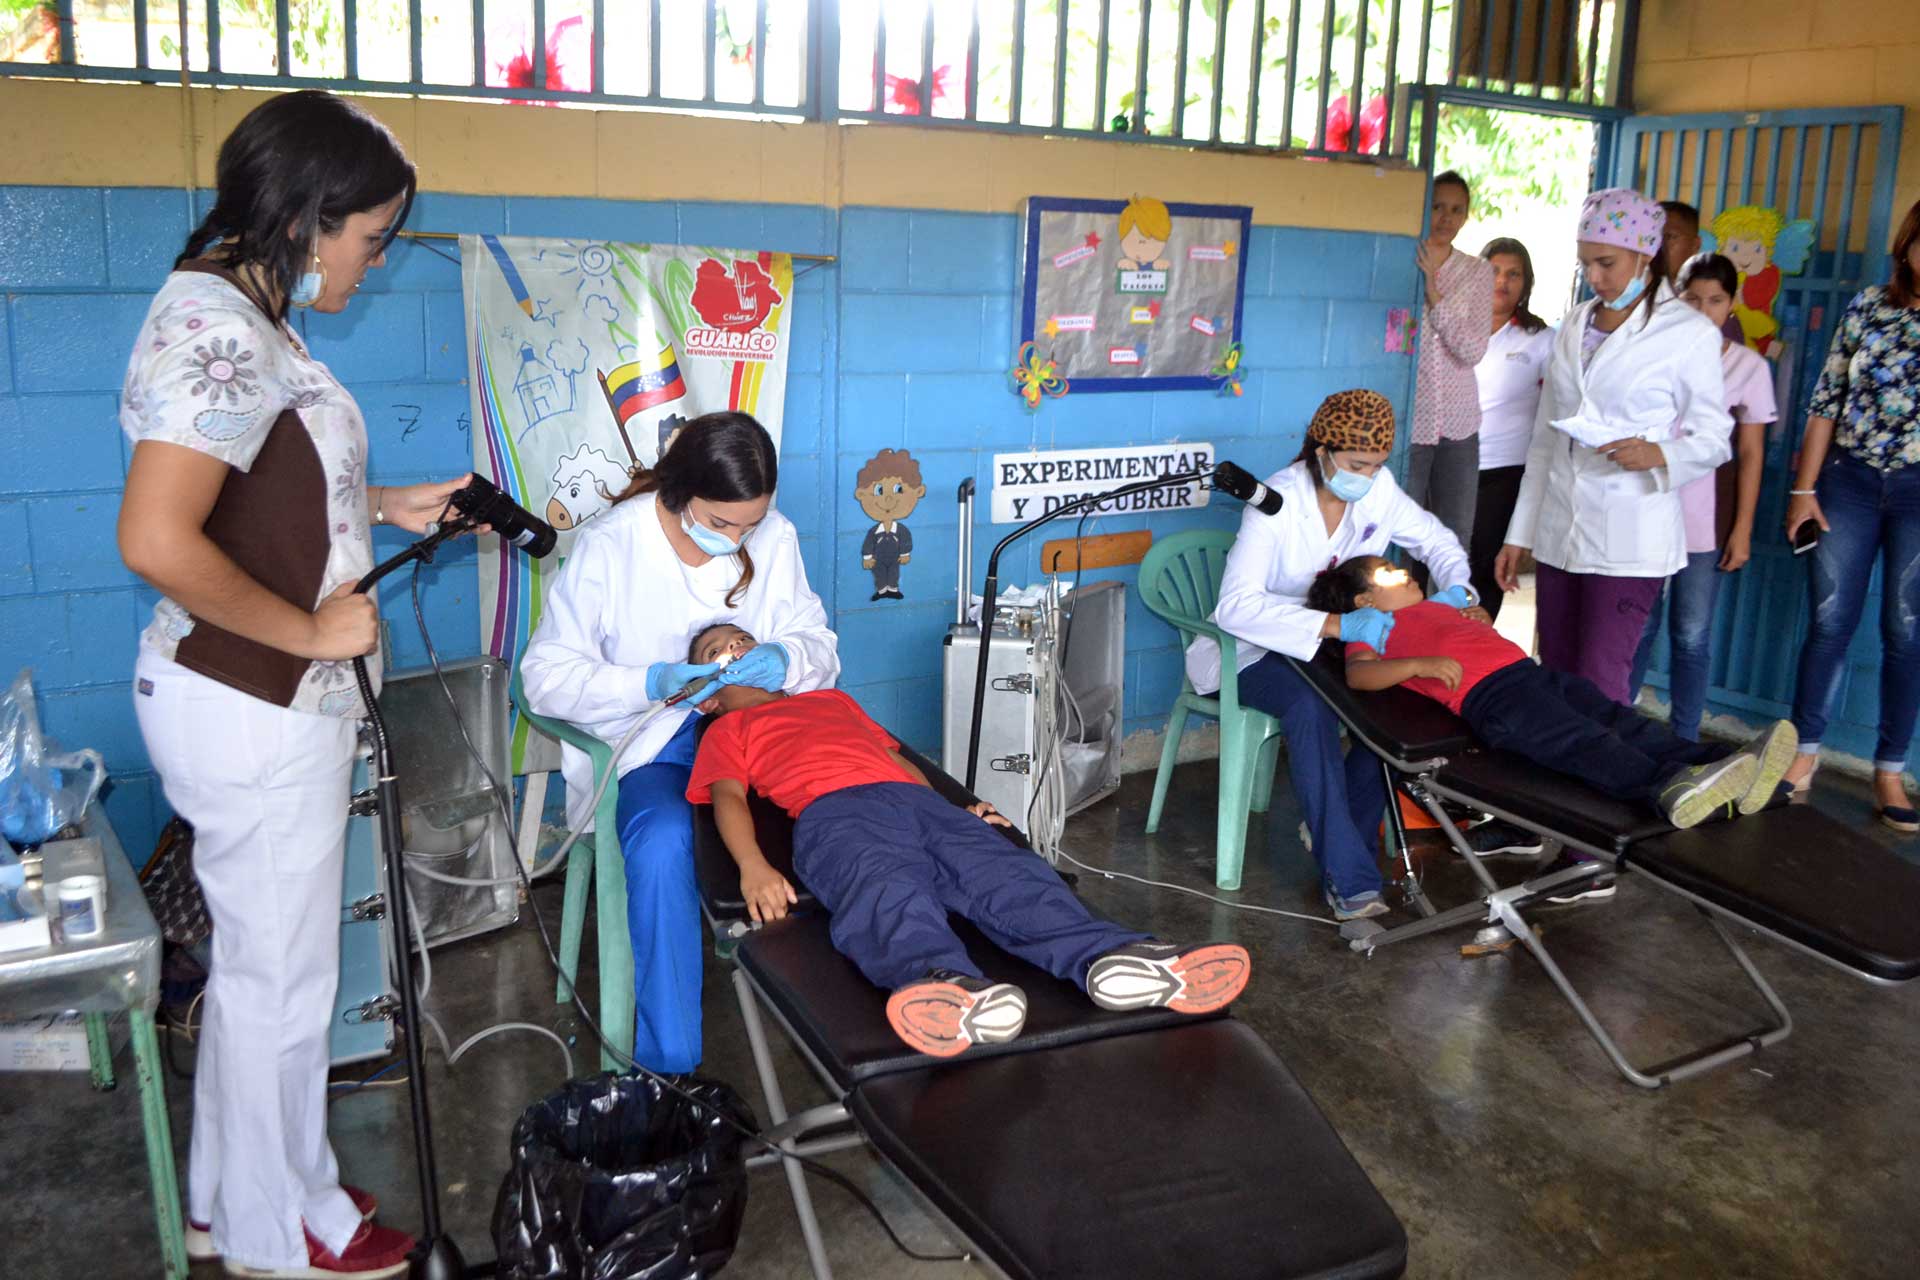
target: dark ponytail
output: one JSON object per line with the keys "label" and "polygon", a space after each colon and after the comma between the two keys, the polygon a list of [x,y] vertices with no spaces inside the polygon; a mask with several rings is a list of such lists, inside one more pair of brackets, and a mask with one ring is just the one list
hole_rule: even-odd
{"label": "dark ponytail", "polygon": [[[674,515],[682,514],[695,496],[707,502],[742,502],[772,495],[777,487],[777,451],[766,429],[750,415],[731,410],[698,416],[681,428],[652,468],[635,468],[631,482],[613,501],[614,505],[648,493],[657,493],[659,503]],[[725,598],[729,608],[734,607],[751,584],[755,567],[744,544],[736,554],[741,564],[741,577]]]}
{"label": "dark ponytail", "polygon": [[215,202],[174,263],[175,267],[208,254],[223,267],[253,266],[272,295],[253,299],[275,322],[285,319],[289,296],[320,235],[338,233],[348,216],[374,209],[399,196],[404,202],[387,232],[387,244],[406,221],[416,192],[416,170],[389,129],[357,106],[323,90],[304,90],[276,96],[252,110],[223,142],[218,153]]}

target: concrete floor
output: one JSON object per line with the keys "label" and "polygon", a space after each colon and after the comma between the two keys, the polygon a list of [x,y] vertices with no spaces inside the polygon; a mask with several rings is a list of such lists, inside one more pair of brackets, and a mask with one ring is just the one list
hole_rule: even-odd
{"label": "concrete floor", "polygon": [[[1358,957],[1325,926],[1235,911],[1194,897],[1083,875],[1080,888],[1097,910],[1168,937],[1237,939],[1253,951],[1256,977],[1236,1011],[1277,1049],[1307,1086],[1406,1225],[1413,1277],[1912,1277],[1920,1246],[1914,1187],[1920,1163],[1920,988],[1878,989],[1763,940],[1752,951],[1798,1019],[1793,1037],[1761,1056],[1652,1095],[1623,1083],[1529,956],[1460,959],[1454,934]],[[93,1096],[83,1075],[0,1076],[0,1184],[7,1204],[4,1274],[13,1279],[159,1275],[130,1061],[123,1052],[118,1092]],[[1629,877],[1613,902],[1557,909],[1539,916],[1562,964],[1641,1062],[1753,1025],[1759,1002],[1692,910]],[[450,1073],[437,1054],[429,1061],[447,1224],[471,1260],[491,1257],[489,1220],[516,1114],[562,1079],[558,1049],[538,1036],[510,1033],[481,1044]],[[1152,776],[1130,776],[1120,794],[1069,823],[1068,851],[1127,872],[1206,889],[1212,880],[1213,766],[1182,765],[1165,829],[1153,839],[1140,834]],[[574,1021],[552,1005],[553,979],[529,920],[514,929],[438,950],[431,1007],[456,1041],[496,1020],[532,1019],[574,1032]],[[404,1088],[362,1090],[332,1103],[332,1138],[346,1178],[376,1191],[390,1223],[418,1223]],[[1274,813],[1253,820],[1243,902],[1318,913],[1311,860],[1298,847],[1292,802],[1277,795]],[[818,1184],[815,1193],[841,1277],[953,1277],[967,1268],[905,1260],[841,1190]],[[770,1169],[755,1176],[743,1242],[727,1272],[744,1280],[806,1274],[786,1187]],[[759,1100],[725,968],[708,962],[706,1068]],[[893,1178],[860,1152],[831,1158],[867,1188],[911,1245],[935,1253],[948,1246]],[[1871,822],[1864,787],[1822,774],[1820,804],[1913,858],[1920,852]],[[1460,899],[1468,872],[1437,855],[1428,864],[1428,888],[1442,905]],[[184,1170],[190,1086],[170,1075],[168,1090]],[[783,1050],[790,1103],[825,1100]],[[557,928],[558,884],[537,895]],[[174,1057],[190,1070],[191,1045],[178,1038]]]}

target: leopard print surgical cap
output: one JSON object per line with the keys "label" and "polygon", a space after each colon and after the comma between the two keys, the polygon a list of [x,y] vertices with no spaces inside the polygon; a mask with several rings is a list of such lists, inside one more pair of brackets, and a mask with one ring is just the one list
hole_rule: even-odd
{"label": "leopard print surgical cap", "polygon": [[1333,451],[1387,452],[1391,450],[1395,433],[1394,413],[1390,402],[1377,392],[1363,389],[1351,389],[1332,394],[1322,402],[1310,422],[1307,434],[1310,439]]}

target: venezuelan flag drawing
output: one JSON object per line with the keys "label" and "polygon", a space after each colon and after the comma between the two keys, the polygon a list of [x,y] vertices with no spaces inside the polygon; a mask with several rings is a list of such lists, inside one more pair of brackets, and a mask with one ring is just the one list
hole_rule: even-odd
{"label": "venezuelan flag drawing", "polygon": [[626,425],[631,418],[644,411],[685,397],[686,385],[670,344],[662,347],[657,357],[633,361],[616,367],[611,373],[595,372],[631,459],[638,461],[626,432]]}

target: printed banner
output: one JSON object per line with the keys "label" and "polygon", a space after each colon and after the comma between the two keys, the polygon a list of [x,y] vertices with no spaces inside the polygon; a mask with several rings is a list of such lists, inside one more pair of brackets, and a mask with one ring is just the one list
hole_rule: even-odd
{"label": "printed banner", "polygon": [[463,287],[468,327],[475,470],[560,532],[556,555],[541,562],[501,552],[498,539],[483,539],[480,554],[480,607],[484,650],[512,664],[540,617],[545,586],[570,550],[573,531],[608,508],[638,466],[651,466],[679,425],[703,413],[731,409],[752,413],[780,442],[791,327],[792,264],[790,255],[738,250],[578,240],[462,235]]}
{"label": "printed banner", "polygon": [[[991,519],[993,523],[1020,523],[1049,513],[1074,500],[1160,477],[1213,468],[1216,457],[1211,443],[1173,443],[994,455]],[[1186,510],[1207,506],[1210,490],[1195,482],[1129,494],[1092,508],[1098,514]]]}

